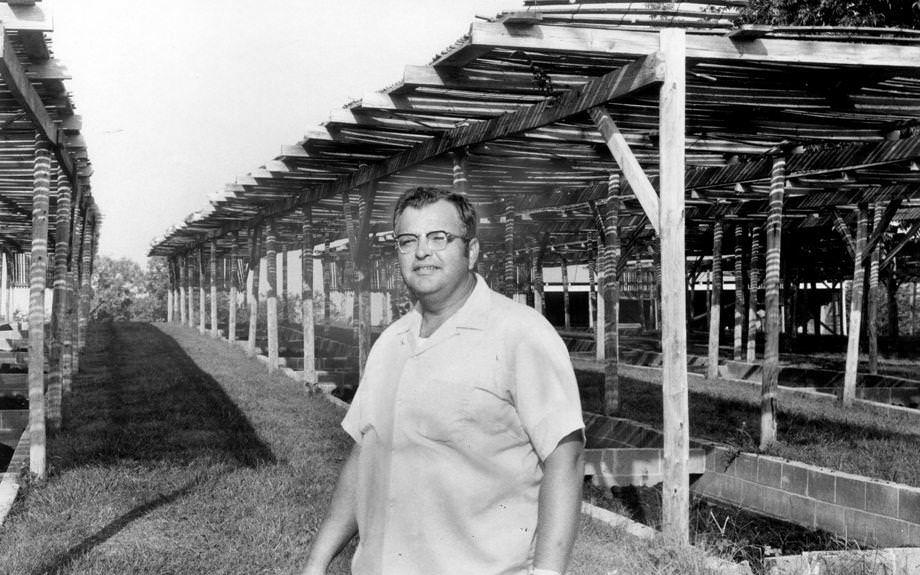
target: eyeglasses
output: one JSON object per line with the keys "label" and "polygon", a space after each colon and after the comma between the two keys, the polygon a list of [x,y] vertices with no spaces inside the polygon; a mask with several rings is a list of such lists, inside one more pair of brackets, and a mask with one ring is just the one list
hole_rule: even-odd
{"label": "eyeglasses", "polygon": [[[447,245],[456,239],[466,240],[466,238],[441,230],[437,230],[426,233],[425,236],[427,247],[432,251],[441,251],[446,249]],[[405,233],[396,236],[396,246],[400,253],[405,254],[412,253],[417,249],[420,235]]]}

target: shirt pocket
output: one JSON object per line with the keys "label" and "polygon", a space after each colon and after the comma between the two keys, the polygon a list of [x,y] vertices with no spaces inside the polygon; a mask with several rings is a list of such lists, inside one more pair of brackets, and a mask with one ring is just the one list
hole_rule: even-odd
{"label": "shirt pocket", "polygon": [[452,443],[462,432],[463,422],[469,412],[472,387],[467,382],[432,377],[427,383],[425,393],[413,394],[407,403],[406,416],[407,430],[410,435],[416,434],[423,439],[437,442]]}

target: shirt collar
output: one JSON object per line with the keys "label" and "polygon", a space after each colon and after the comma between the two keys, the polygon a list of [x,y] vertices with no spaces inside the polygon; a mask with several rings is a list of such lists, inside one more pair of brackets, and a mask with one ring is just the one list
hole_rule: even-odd
{"label": "shirt collar", "polygon": [[[484,330],[488,323],[491,291],[483,277],[475,272],[476,284],[473,290],[461,308],[442,325],[437,331],[442,332],[448,332],[457,329],[467,329]],[[405,324],[399,333],[418,332],[421,321],[421,314],[418,302],[407,314]]]}

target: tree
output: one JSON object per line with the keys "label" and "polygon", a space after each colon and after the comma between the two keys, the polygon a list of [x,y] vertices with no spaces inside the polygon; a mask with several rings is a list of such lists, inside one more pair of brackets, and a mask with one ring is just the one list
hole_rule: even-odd
{"label": "tree", "polygon": [[97,261],[93,282],[93,298],[90,316],[93,320],[138,321],[164,321],[166,317],[166,302],[168,281],[166,264],[162,258],[150,258],[146,272],[135,262],[126,258],[114,259],[107,256],[100,256]]}
{"label": "tree", "polygon": [[920,28],[920,0],[751,0],[747,7],[742,10],[738,23],[752,23],[776,25],[813,26],[887,27]]}

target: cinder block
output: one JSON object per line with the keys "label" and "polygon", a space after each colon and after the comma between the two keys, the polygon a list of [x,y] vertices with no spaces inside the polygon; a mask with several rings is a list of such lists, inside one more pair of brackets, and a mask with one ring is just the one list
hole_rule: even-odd
{"label": "cinder block", "polygon": [[722,485],[721,498],[726,501],[737,504],[741,501],[742,495],[742,487],[745,482],[737,477],[724,476],[724,481]]}
{"label": "cinder block", "polygon": [[779,518],[785,518],[789,516],[792,495],[781,490],[769,487],[764,487],[764,504],[763,511],[767,514]]}
{"label": "cinder block", "polygon": [[816,501],[815,510],[815,527],[834,533],[841,536],[846,536],[846,519],[845,508],[834,504]]}
{"label": "cinder block", "polygon": [[901,486],[899,491],[898,518],[916,524],[920,524],[920,489],[905,486]]}
{"label": "cinder block", "polygon": [[785,462],[782,465],[781,487],[785,490],[800,495],[807,495],[808,479],[807,469],[801,466]]}
{"label": "cinder block", "polygon": [[909,524],[909,536],[908,545],[912,547],[920,547],[920,525],[914,524]]}
{"label": "cinder block", "polygon": [[764,457],[758,457],[757,481],[761,484],[770,487],[781,488],[782,466],[782,462]]}
{"label": "cinder block", "polygon": [[835,503],[835,476],[818,470],[808,469],[807,474],[808,480],[807,495],[812,498],[831,503]]}
{"label": "cinder block", "polygon": [[893,518],[898,518],[898,511],[899,491],[897,487],[873,482],[866,482],[867,511]]}
{"label": "cinder block", "polygon": [[721,498],[722,485],[726,476],[720,473],[712,472],[708,472],[696,478],[691,485],[691,491],[696,494],[702,496],[712,497],[717,499]]}
{"label": "cinder block", "polygon": [[876,545],[877,541],[876,530],[876,522],[879,517],[861,510],[846,508],[845,512],[846,526],[846,534],[847,538],[853,539],[867,545]]}
{"label": "cinder block", "polygon": [[744,453],[740,453],[735,460],[731,467],[732,474],[736,477],[750,481],[757,481],[757,471],[758,465],[756,456]]}
{"label": "cinder block", "polygon": [[904,521],[883,517],[876,517],[875,522],[875,532],[877,545],[885,547],[896,547],[909,545],[910,537],[910,524]]}
{"label": "cinder block", "polygon": [[866,503],[867,499],[866,494],[866,481],[837,475],[836,480],[836,503],[854,509],[863,510],[867,509]]}
{"label": "cinder block", "polygon": [[814,528],[816,504],[815,500],[806,497],[795,495],[790,495],[790,506],[788,519],[796,524],[812,528]]}
{"label": "cinder block", "polygon": [[753,510],[760,511],[764,510],[764,486],[756,483],[743,481],[741,485],[741,500],[739,503],[742,507]]}

